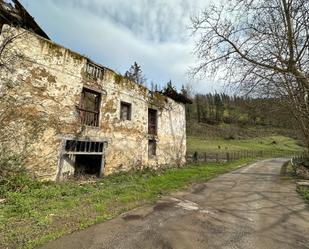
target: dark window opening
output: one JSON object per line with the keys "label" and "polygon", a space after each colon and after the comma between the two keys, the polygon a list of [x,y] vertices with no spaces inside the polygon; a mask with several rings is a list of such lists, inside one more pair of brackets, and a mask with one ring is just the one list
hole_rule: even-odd
{"label": "dark window opening", "polygon": [[131,105],[130,103],[122,102],[121,101],[120,115],[120,119],[123,120],[131,120]]}
{"label": "dark window opening", "polygon": [[148,134],[156,135],[157,133],[157,110],[151,109],[149,107],[148,112]]}
{"label": "dark window opening", "polygon": [[69,154],[83,153],[87,153],[101,154],[103,153],[104,143],[105,142],[86,141],[71,140],[67,140],[65,146],[65,152]]}
{"label": "dark window opening", "polygon": [[104,68],[101,67],[95,64],[88,61],[86,66],[86,70],[87,74],[88,74],[93,77],[97,79],[103,79],[104,73]]}
{"label": "dark window opening", "polygon": [[81,99],[80,104],[78,108],[81,121],[82,125],[93,126],[99,126],[99,116],[100,110],[101,94],[95,91],[89,89],[83,88],[81,95]]}
{"label": "dark window opening", "polygon": [[101,173],[102,157],[102,155],[76,155],[75,162],[75,170],[74,174],[76,177],[88,175],[93,176],[100,177]]}
{"label": "dark window opening", "polygon": [[150,139],[152,140],[148,140],[148,155],[151,156],[156,156],[156,140]]}

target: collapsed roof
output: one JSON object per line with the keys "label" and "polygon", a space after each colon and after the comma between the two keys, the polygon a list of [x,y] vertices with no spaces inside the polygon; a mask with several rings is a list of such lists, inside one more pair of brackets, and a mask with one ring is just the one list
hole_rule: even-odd
{"label": "collapsed roof", "polygon": [[21,27],[27,30],[29,30],[47,39],[49,39],[48,35],[45,33],[35,21],[34,19],[27,11],[18,0],[0,0],[0,30],[3,24],[8,24],[14,26]]}

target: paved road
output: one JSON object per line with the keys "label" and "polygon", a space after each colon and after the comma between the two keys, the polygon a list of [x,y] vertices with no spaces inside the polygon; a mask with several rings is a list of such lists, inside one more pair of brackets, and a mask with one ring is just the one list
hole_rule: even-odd
{"label": "paved road", "polygon": [[202,185],[198,185],[187,191],[175,193],[171,196],[165,197],[154,205],[136,209],[117,218],[91,227],[83,231],[69,235],[46,245],[43,249],[77,249],[81,248],[94,249],[149,249],[153,248],[168,249],[192,249],[205,248],[213,249],[238,248],[249,249],[253,248],[268,249],[288,249],[309,248],[309,209],[295,191],[295,183],[280,174],[280,169],[285,159],[273,159],[259,162],[216,178]]}

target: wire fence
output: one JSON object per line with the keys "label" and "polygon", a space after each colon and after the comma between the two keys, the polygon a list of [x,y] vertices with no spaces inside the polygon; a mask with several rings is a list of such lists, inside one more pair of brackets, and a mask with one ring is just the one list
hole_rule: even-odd
{"label": "wire fence", "polygon": [[300,153],[302,154],[294,155],[291,161],[293,166],[296,166],[301,165],[309,169],[309,154],[307,153]]}
{"label": "wire fence", "polygon": [[273,157],[293,157],[300,156],[301,152],[280,151],[262,150],[258,151],[254,150],[241,150],[239,151],[220,151],[198,152],[199,151],[192,152],[187,154],[187,162],[189,163],[208,162],[226,162],[233,161],[241,159],[252,158],[252,159],[256,158]]}

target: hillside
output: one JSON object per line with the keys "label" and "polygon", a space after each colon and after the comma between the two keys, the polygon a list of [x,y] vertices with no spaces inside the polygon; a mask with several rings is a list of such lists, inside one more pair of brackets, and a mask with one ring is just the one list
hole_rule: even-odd
{"label": "hillside", "polygon": [[231,152],[248,150],[253,151],[264,151],[277,153],[278,152],[284,152],[288,154],[293,154],[302,150],[302,144],[299,140],[295,131],[291,129],[271,127],[272,126],[241,126],[234,124],[225,124],[213,125],[191,122],[189,121],[187,125],[187,146],[188,154],[191,154],[195,152]]}

